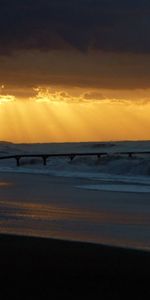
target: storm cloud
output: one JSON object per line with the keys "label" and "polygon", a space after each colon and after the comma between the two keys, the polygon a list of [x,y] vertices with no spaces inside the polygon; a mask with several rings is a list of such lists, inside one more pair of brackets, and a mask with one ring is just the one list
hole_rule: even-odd
{"label": "storm cloud", "polygon": [[16,51],[37,49],[41,51],[62,50],[67,50],[76,49],[85,52],[91,49],[114,52],[150,53],[150,2],[145,0],[126,0],[122,1],[118,0],[33,0],[0,0],[0,54],[5,55],[10,54]]}

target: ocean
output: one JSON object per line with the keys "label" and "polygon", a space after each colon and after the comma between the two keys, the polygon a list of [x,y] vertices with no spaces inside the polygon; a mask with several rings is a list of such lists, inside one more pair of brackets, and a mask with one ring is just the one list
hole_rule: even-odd
{"label": "ocean", "polygon": [[150,151],[150,141],[125,141],[123,142],[101,142],[71,143],[23,144],[16,144],[5,142],[0,142],[0,157],[10,155],[39,154],[107,152],[109,154],[101,157],[93,156],[77,156],[72,160],[68,157],[49,157],[45,167],[41,158],[34,157],[20,158],[20,167],[16,166],[16,160],[12,158],[4,160],[0,160],[0,232],[45,237],[49,237],[98,243],[150,250],[150,154],[133,154],[132,158],[127,155],[120,155],[119,152],[137,152]]}

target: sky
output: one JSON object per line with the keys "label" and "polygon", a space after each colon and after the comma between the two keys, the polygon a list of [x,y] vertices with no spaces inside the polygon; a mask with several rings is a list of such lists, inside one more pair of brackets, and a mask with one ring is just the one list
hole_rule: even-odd
{"label": "sky", "polygon": [[66,142],[89,141],[132,140],[150,140],[150,2],[145,0],[33,0],[0,0],[0,141],[25,142]]}

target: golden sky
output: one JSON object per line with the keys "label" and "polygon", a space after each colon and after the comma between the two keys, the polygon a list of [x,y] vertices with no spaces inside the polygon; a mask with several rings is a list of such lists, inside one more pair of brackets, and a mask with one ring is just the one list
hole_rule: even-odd
{"label": "golden sky", "polygon": [[2,85],[0,99],[0,139],[2,140],[20,143],[21,142],[72,142],[83,141],[140,140],[150,139],[150,103],[148,100],[149,90],[145,91],[141,90],[134,90],[130,91],[126,90],[89,89],[77,88],[68,89],[60,87],[37,87],[32,90],[33,96],[27,97],[28,93],[26,89],[22,89],[22,98],[19,90],[20,96],[17,97],[12,94],[4,94],[5,86]]}
{"label": "golden sky", "polygon": [[0,140],[15,142],[53,142],[131,140],[150,140],[150,7],[150,3],[146,1],[128,0],[124,1],[116,0],[111,1],[95,0],[39,0],[35,1],[25,0],[9,0],[1,2],[0,18]]}

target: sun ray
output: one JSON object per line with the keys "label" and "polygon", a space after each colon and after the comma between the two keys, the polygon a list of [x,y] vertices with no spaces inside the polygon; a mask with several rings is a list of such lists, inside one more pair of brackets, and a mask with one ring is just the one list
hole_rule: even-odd
{"label": "sun ray", "polygon": [[47,142],[84,141],[135,139],[150,139],[150,122],[149,118],[150,108],[150,104],[148,100],[145,104],[135,101],[110,99],[96,100],[84,99],[85,93],[80,94],[71,97],[71,94],[63,90],[51,91],[53,92],[41,90],[43,91],[37,95],[39,96],[29,99],[16,99],[15,96],[11,95],[0,96],[0,140],[7,140],[15,142]]}

